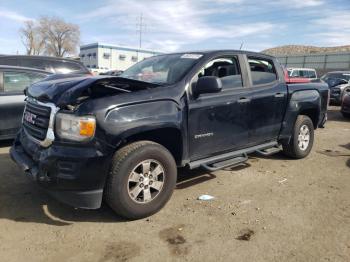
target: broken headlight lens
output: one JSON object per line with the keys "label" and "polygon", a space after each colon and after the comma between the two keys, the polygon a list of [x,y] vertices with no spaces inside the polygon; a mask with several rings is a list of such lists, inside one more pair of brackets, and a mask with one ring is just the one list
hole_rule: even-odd
{"label": "broken headlight lens", "polygon": [[96,121],[95,117],[91,116],[76,116],[69,114],[61,113],[56,114],[56,121],[55,126],[57,135],[61,138],[77,141],[85,141],[90,140],[94,136],[96,127]]}

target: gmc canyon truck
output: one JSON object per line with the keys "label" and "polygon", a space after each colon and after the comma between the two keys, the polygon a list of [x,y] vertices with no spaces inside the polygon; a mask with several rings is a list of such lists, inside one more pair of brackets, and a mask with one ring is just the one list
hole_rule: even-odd
{"label": "gmc canyon truck", "polygon": [[283,69],[274,57],[252,52],[238,51],[208,51],[200,52],[167,54],[152,57],[135,64],[119,76],[79,77],[37,82],[28,88],[22,127],[10,151],[12,159],[32,178],[58,200],[78,208],[98,209],[103,199],[118,215],[131,219],[146,217],[160,210],[167,202],[171,196],[177,180],[177,167],[202,168],[212,171],[236,165],[247,160],[247,154],[255,152],[267,155],[281,151],[293,158],[304,158],[310,153],[314,138],[314,129],[325,124],[329,93],[327,85],[322,83],[314,83],[287,85],[284,79]]}

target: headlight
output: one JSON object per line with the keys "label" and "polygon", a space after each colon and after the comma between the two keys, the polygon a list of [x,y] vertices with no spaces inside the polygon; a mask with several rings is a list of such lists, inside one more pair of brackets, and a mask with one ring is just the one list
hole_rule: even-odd
{"label": "headlight", "polygon": [[56,116],[56,132],[59,137],[71,140],[80,141],[85,141],[89,140],[94,136],[96,127],[96,121],[95,117],[91,116],[76,116],[68,114],[62,113],[58,113]]}

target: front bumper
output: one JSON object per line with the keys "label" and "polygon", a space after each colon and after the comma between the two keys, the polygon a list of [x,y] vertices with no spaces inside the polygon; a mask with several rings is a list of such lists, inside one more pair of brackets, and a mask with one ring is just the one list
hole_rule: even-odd
{"label": "front bumper", "polygon": [[60,201],[72,206],[80,208],[96,209],[101,206],[104,185],[108,172],[109,157],[96,148],[94,144],[87,145],[61,144],[53,143],[49,148],[43,148],[28,137],[21,131],[10,150],[11,158],[20,166],[27,176],[31,177],[35,181],[51,195]]}

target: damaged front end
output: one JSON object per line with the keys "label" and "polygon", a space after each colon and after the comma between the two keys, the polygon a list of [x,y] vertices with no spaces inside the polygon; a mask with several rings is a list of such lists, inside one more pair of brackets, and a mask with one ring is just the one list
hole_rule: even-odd
{"label": "damaged front end", "polygon": [[[58,79],[51,81],[45,81],[39,82],[31,86],[27,91],[26,105],[23,117],[23,129],[26,134],[43,147],[48,147],[55,139],[55,134],[64,140],[81,141],[87,141],[93,137],[96,129],[96,121],[90,111],[85,115],[80,115],[76,116],[74,113],[79,105],[87,101],[109,96],[113,96],[147,89],[156,85],[134,80],[115,77],[77,77],[67,79]],[[56,125],[56,130],[53,129]]]}
{"label": "damaged front end", "polygon": [[22,127],[10,151],[11,157],[25,172],[29,176],[50,193],[61,201],[70,205],[83,208],[100,208],[105,180],[108,173],[109,163],[113,149],[95,137],[97,126],[97,121],[92,111],[87,111],[82,115],[77,113],[77,108],[89,100],[109,96],[118,95],[148,88],[144,83],[138,81],[109,77],[78,77],[76,78],[37,82],[28,89],[25,110],[23,116]]}

